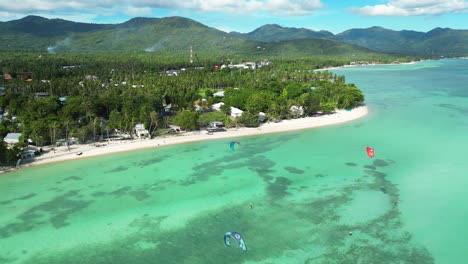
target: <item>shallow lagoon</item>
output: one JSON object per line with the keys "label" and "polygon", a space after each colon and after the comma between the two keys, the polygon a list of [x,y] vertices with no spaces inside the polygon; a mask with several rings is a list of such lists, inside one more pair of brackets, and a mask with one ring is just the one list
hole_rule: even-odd
{"label": "shallow lagoon", "polygon": [[[468,232],[464,219],[468,216],[467,172],[468,132],[468,81],[468,60],[443,60],[404,65],[357,67],[334,70],[364,90],[371,114],[361,120],[336,126],[303,131],[234,139],[242,143],[234,153],[229,148],[230,139],[187,144],[28,168],[0,177],[0,263],[264,263],[460,263],[463,259],[468,239],[461,235]],[[243,235],[248,249],[245,253],[237,247],[227,248],[223,242],[223,233],[235,230]],[[377,158],[369,159],[365,153],[365,146],[374,146]]]}

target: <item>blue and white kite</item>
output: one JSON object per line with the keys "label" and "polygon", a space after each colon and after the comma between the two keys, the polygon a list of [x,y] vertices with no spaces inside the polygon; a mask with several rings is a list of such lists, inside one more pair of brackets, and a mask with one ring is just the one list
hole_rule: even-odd
{"label": "blue and white kite", "polygon": [[226,234],[225,232],[224,239],[225,245],[229,247],[231,246],[230,243],[229,239],[230,237],[234,238],[234,239],[240,247],[241,248],[245,251],[247,251],[245,243],[243,239],[239,233],[235,232],[227,232]]}
{"label": "blue and white kite", "polygon": [[235,151],[235,147],[234,149],[235,144],[241,145],[240,144],[238,141],[233,141],[231,142],[230,143],[230,147],[232,151]]}

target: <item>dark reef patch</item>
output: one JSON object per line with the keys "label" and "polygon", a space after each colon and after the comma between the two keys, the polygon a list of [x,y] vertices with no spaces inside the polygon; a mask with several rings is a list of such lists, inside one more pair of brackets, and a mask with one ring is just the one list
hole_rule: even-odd
{"label": "dark reef patch", "polygon": [[9,237],[17,233],[25,232],[46,224],[48,223],[57,229],[68,225],[67,221],[71,214],[75,213],[89,206],[93,201],[81,200],[73,200],[80,195],[78,190],[73,190],[58,196],[51,200],[35,206],[27,210],[16,217],[16,221],[7,225],[0,227],[0,238],[4,238]]}
{"label": "dark reef patch", "polygon": [[284,169],[288,171],[289,173],[298,174],[303,174],[305,171],[299,169],[294,167],[285,167]]}
{"label": "dark reef patch", "polygon": [[283,177],[276,177],[274,183],[268,183],[266,189],[267,192],[270,197],[274,199],[279,199],[284,197],[285,196],[290,194],[291,193],[287,192],[288,189],[288,185],[289,185],[294,182],[292,181],[287,178]]}
{"label": "dark reef patch", "polygon": [[149,195],[149,194],[144,191],[140,190],[136,191],[133,191],[129,193],[132,196],[137,200],[140,201],[144,200],[152,196]]}
{"label": "dark reef patch", "polygon": [[435,106],[437,106],[448,109],[454,110],[460,112],[458,113],[467,114],[468,112],[468,108],[461,107],[453,104],[438,104]]}
{"label": "dark reef patch", "polygon": [[128,191],[132,189],[132,187],[130,186],[124,186],[126,187],[122,187],[118,189],[108,193],[109,195],[113,195],[119,197],[126,195],[127,195]]}
{"label": "dark reef patch", "polygon": [[104,172],[107,173],[115,173],[124,171],[128,170],[128,167],[122,166],[118,166],[120,167],[117,167],[113,169],[106,171]]}
{"label": "dark reef patch", "polygon": [[373,165],[377,167],[385,167],[389,165],[389,163],[381,159],[376,159],[375,161],[374,159]]}
{"label": "dark reef patch", "polygon": [[[398,197],[397,188],[385,178],[374,177],[371,184],[353,184],[337,190],[328,195],[315,198],[311,201],[294,203],[280,199],[275,199],[275,203],[270,203],[266,200],[258,201],[254,208],[263,208],[259,210],[246,209],[245,204],[237,206],[229,206],[203,213],[189,221],[184,227],[168,230],[160,227],[166,216],[150,216],[146,214],[135,219],[128,226],[136,231],[124,237],[104,243],[93,243],[58,252],[34,255],[22,263],[27,264],[54,264],[71,263],[119,264],[130,263],[136,264],[153,263],[176,264],[184,263],[205,264],[233,263],[240,264],[248,262],[257,263],[283,263],[285,254],[292,254],[290,259],[294,259],[294,251],[304,252],[304,249],[317,246],[322,250],[318,253],[312,252],[300,263],[315,264],[347,263],[434,264],[434,260],[428,250],[412,242],[411,235],[404,230],[397,209],[393,208],[380,217],[360,224],[348,225],[340,222],[340,212],[352,199],[354,191],[385,188],[390,198]],[[247,254],[236,247],[228,248],[222,244],[222,233],[228,230],[239,230],[244,237],[249,250]],[[277,187],[292,185],[292,181],[285,177],[275,177],[273,185]],[[273,242],[269,239],[265,239],[265,234],[274,234],[280,238]],[[272,190],[284,196],[285,190]],[[347,235],[351,229],[355,236]]]}
{"label": "dark reef patch", "polygon": [[376,170],[376,167],[371,165],[365,165],[364,168],[372,170]]}
{"label": "dark reef patch", "polygon": [[386,176],[386,174],[384,173],[373,170],[364,170],[365,173],[369,175],[377,177],[381,177],[381,178]]}
{"label": "dark reef patch", "polygon": [[149,159],[139,161],[138,164],[139,166],[143,167],[151,165],[158,163],[160,163],[167,158],[169,157],[167,156],[160,156],[162,157],[157,157]]}
{"label": "dark reef patch", "polygon": [[98,192],[93,192],[91,195],[91,196],[96,197],[101,197],[106,195],[108,193],[101,191],[96,191]]}
{"label": "dark reef patch", "polygon": [[357,166],[357,164],[352,162],[346,162],[345,165],[352,167]]}
{"label": "dark reef patch", "polygon": [[64,178],[62,181],[62,182],[67,181],[73,181],[71,180],[77,181],[82,180],[82,178],[77,176],[69,176],[71,177]]}
{"label": "dark reef patch", "polygon": [[36,196],[38,194],[34,193],[31,193],[20,197],[8,200],[2,201],[0,203],[1,204],[5,205],[13,203],[15,201],[22,200],[26,200]]}

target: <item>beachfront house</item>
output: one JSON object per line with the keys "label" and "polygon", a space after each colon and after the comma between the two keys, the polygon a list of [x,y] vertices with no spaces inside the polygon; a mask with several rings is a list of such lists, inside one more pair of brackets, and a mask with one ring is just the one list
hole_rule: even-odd
{"label": "beachfront house", "polygon": [[[231,117],[240,117],[242,115],[243,111],[243,110],[233,107],[230,108],[230,113]],[[212,105],[212,109],[216,111],[220,111],[221,110],[221,106],[225,104],[222,102],[220,102]]]}
{"label": "beachfront house", "polygon": [[298,106],[293,105],[290,109],[290,113],[296,118],[303,115],[304,113],[303,107],[302,106]]}
{"label": "beachfront house", "polygon": [[217,121],[213,121],[209,123],[209,127],[214,128],[224,127],[225,125],[221,122]]}
{"label": "beachfront house", "polygon": [[145,130],[145,125],[141,123],[137,123],[139,124],[136,124],[134,130],[134,134],[139,138],[149,137],[149,132],[146,128]]}
{"label": "beachfront house", "polygon": [[19,143],[19,138],[20,138],[22,134],[20,133],[8,133],[5,137],[3,141],[9,146],[11,146],[15,144]]}
{"label": "beachfront house", "polygon": [[266,113],[262,112],[259,112],[258,117],[258,118],[260,122],[264,122],[266,118]]}
{"label": "beachfront house", "polygon": [[232,117],[240,117],[242,115],[243,111],[243,110],[233,107],[232,106],[230,110],[231,116]]}

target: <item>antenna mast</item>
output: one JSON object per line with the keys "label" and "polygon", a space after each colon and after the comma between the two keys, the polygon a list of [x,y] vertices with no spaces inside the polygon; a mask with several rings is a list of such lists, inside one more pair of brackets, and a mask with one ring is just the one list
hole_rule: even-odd
{"label": "antenna mast", "polygon": [[193,61],[193,55],[192,46],[190,46],[190,62],[192,65]]}

